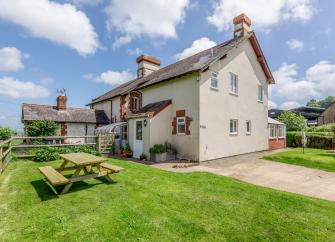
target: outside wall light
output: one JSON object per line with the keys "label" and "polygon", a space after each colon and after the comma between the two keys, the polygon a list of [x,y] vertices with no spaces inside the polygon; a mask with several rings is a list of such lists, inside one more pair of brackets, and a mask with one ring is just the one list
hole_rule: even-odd
{"label": "outside wall light", "polygon": [[143,124],[144,122],[144,127],[148,126],[147,125],[147,120],[145,118],[144,120]]}

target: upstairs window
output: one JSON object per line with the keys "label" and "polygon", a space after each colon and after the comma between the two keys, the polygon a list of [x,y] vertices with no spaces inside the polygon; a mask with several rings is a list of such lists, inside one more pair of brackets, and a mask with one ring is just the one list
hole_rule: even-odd
{"label": "upstairs window", "polygon": [[233,94],[238,94],[238,76],[236,74],[232,73],[230,73],[230,92]]}
{"label": "upstairs window", "polygon": [[230,122],[230,134],[233,135],[237,135],[238,133],[238,120],[236,119],[231,119]]}
{"label": "upstairs window", "polygon": [[211,79],[211,88],[216,89],[218,89],[218,73],[216,72],[212,72]]}
{"label": "upstairs window", "polygon": [[186,118],[184,117],[177,117],[177,135],[185,135],[186,125]]}
{"label": "upstairs window", "polygon": [[263,91],[264,93],[263,86],[262,85],[258,85],[258,100],[259,102],[263,102]]}
{"label": "upstairs window", "polygon": [[132,112],[138,112],[139,110],[139,98],[137,97],[132,97]]}

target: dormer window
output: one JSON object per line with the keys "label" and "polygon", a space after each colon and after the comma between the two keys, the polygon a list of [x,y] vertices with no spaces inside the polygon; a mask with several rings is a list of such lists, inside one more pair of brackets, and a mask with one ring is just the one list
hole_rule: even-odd
{"label": "dormer window", "polygon": [[133,96],[132,99],[132,112],[138,112],[139,110],[139,98],[135,96]]}

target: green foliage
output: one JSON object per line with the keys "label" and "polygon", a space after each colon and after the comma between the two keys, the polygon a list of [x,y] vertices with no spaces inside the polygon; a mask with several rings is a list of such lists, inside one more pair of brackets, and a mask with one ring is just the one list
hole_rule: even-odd
{"label": "green foliage", "polygon": [[286,127],[287,131],[300,131],[301,129],[306,127],[306,123],[305,118],[301,115],[296,114],[292,112],[286,111],[285,111],[277,118],[278,120],[286,124]]}
{"label": "green foliage", "polygon": [[99,156],[101,156],[101,153],[97,152],[93,147],[86,145],[79,145],[81,146],[63,147],[49,147],[36,149],[34,153],[35,153],[35,160],[41,162],[50,161],[60,159],[59,154],[76,153],[81,153],[79,152],[87,153]]}
{"label": "green foliage", "polygon": [[335,124],[326,124],[324,125],[312,127],[308,127],[305,129],[307,133],[308,132],[326,132],[331,133],[333,129],[334,125]]}
{"label": "green foliage", "polygon": [[140,155],[140,160],[147,160],[147,155],[143,153]]}
{"label": "green foliage", "polygon": [[124,148],[123,149],[123,154],[127,156],[127,157],[131,157],[133,154],[133,153],[129,144],[126,144]]}
{"label": "green foliage", "polygon": [[[307,131],[306,135],[307,139],[307,147],[311,148],[326,149],[333,149],[333,137],[331,136],[327,136],[319,135],[319,133],[308,133]],[[302,146],[301,142],[302,136],[301,137],[301,132],[287,132],[286,138],[287,146],[290,147],[300,147]]]}
{"label": "green foliage", "polygon": [[11,138],[12,136],[12,130],[8,127],[0,127],[0,140],[7,140]]}
{"label": "green foliage", "polygon": [[27,135],[31,137],[46,136],[52,136],[56,135],[58,128],[58,126],[56,122],[45,120],[39,120],[35,121],[30,121],[25,123],[25,127],[27,132]]}
{"label": "green foliage", "polygon": [[318,101],[314,99],[311,99],[306,105],[310,107],[314,107],[327,108],[331,103],[335,101],[335,96],[329,96],[324,99]]}
{"label": "green foliage", "polygon": [[155,144],[154,146],[150,148],[149,152],[153,154],[160,154],[166,152],[165,147],[163,144]]}

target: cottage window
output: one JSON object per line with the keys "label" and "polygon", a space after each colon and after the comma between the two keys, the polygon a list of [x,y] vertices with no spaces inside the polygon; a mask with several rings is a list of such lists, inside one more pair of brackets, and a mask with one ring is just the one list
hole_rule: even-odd
{"label": "cottage window", "polygon": [[230,122],[230,134],[233,135],[237,135],[238,133],[238,120],[236,119],[231,119]]}
{"label": "cottage window", "polygon": [[184,117],[177,117],[177,134],[180,135],[185,135],[186,125],[186,118]]}
{"label": "cottage window", "polygon": [[139,98],[137,97],[132,97],[132,112],[136,112],[139,111]]}
{"label": "cottage window", "polygon": [[251,122],[252,121],[248,120],[246,122],[246,134],[251,134]]}
{"label": "cottage window", "polygon": [[276,138],[277,138],[277,136],[276,125],[272,124],[270,124],[269,127],[269,137],[273,139]]}
{"label": "cottage window", "polygon": [[259,102],[263,102],[263,94],[264,90],[262,89],[264,89],[262,85],[258,85],[258,100]]}
{"label": "cottage window", "polygon": [[216,89],[218,89],[218,73],[216,72],[212,72],[211,79],[211,88]]}
{"label": "cottage window", "polygon": [[232,73],[230,73],[230,92],[233,94],[238,94],[238,76],[236,74]]}
{"label": "cottage window", "polygon": [[285,136],[285,126],[283,125],[279,125],[278,130],[279,134],[278,135],[279,138],[284,138]]}

